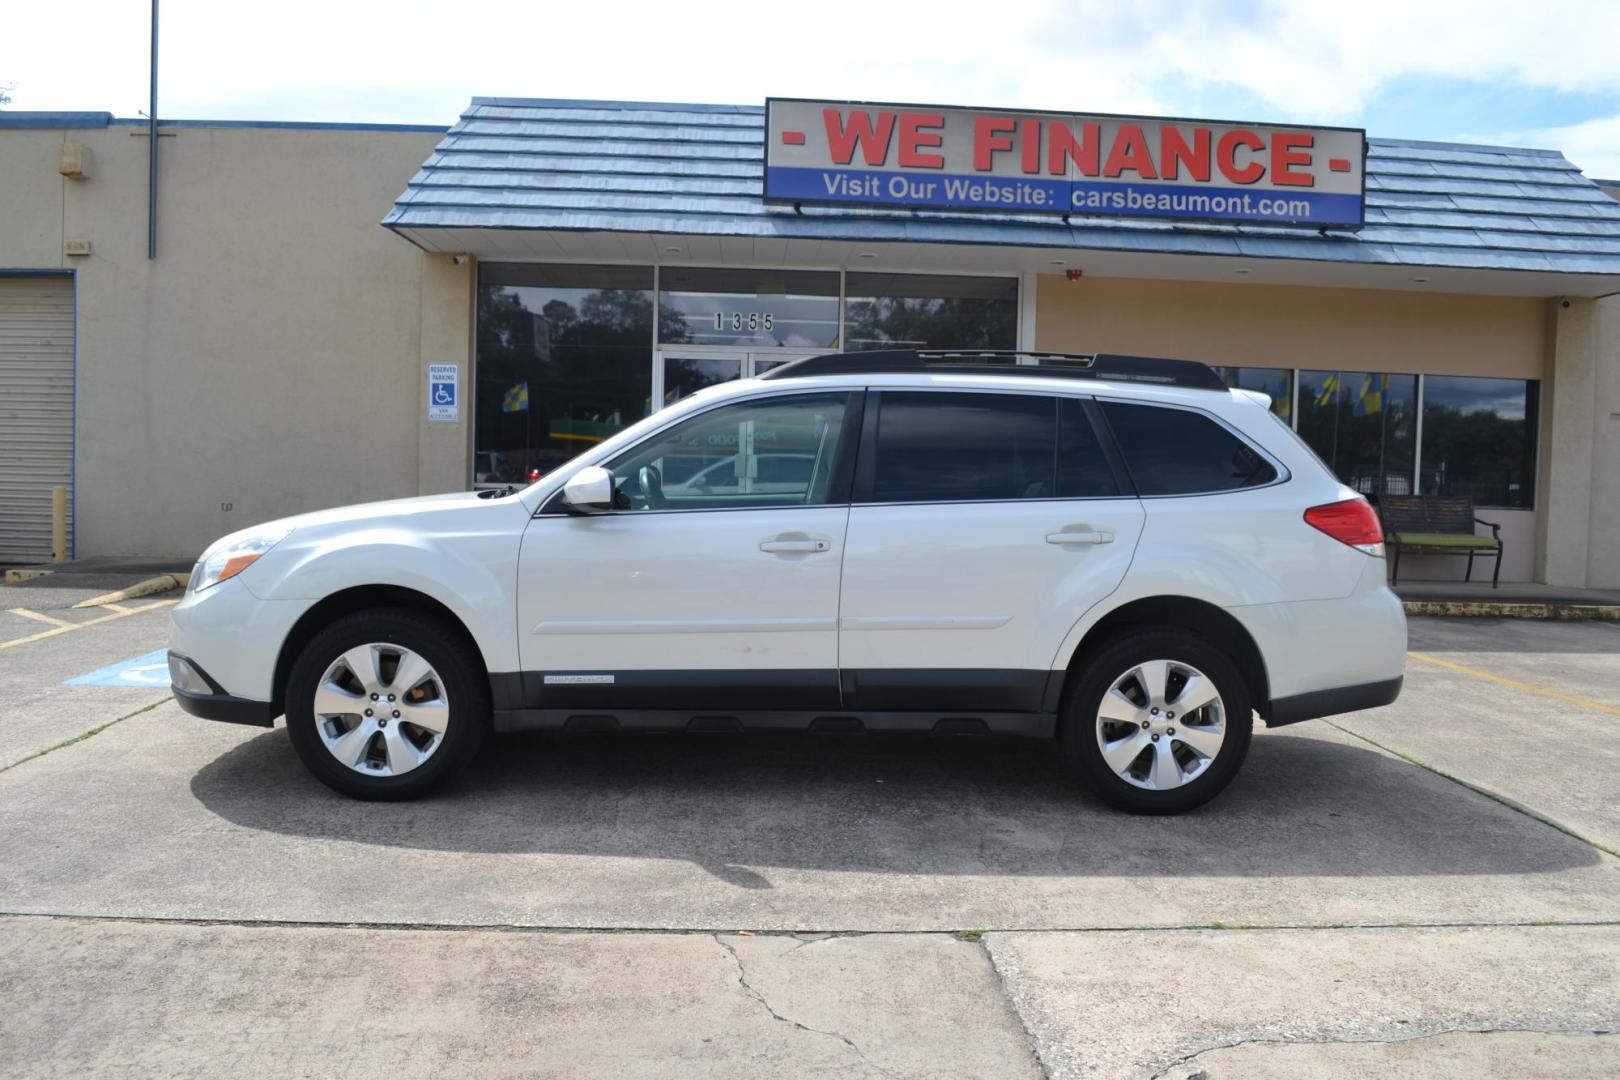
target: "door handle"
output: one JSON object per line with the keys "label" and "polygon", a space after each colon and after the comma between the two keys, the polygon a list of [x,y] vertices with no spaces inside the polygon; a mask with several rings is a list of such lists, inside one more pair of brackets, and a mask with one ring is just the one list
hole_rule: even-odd
{"label": "door handle", "polygon": [[1047,543],[1062,545],[1094,545],[1110,543],[1114,540],[1114,533],[1110,531],[1098,530],[1064,530],[1046,534]]}
{"label": "door handle", "polygon": [[761,541],[759,545],[760,550],[769,553],[816,553],[828,551],[831,543],[826,539],[814,538],[804,538],[788,539],[774,538]]}

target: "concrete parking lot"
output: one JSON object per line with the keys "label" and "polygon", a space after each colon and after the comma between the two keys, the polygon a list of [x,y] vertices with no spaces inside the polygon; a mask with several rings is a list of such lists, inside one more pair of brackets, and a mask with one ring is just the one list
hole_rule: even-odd
{"label": "concrete parking lot", "polygon": [[1392,707],[1258,734],[1242,777],[1201,812],[1167,820],[1123,817],[1066,783],[1047,745],[974,739],[538,736],[497,739],[451,792],[422,804],[356,804],[333,795],[303,772],[283,732],[208,723],[184,716],[138,660],[163,646],[169,596],[146,597],[111,611],[70,607],[92,591],[35,584],[0,588],[0,1049],[7,1076],[279,1073],[356,1076],[851,1076],[962,1077],[1611,1076],[1620,1072],[1620,625],[1415,618],[1405,695]]}

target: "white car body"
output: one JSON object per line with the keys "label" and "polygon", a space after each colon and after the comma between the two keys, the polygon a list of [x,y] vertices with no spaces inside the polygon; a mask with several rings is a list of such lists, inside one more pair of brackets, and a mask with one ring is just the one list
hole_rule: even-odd
{"label": "white car body", "polygon": [[[1405,657],[1405,617],[1386,583],[1382,551],[1342,543],[1301,519],[1306,508],[1356,499],[1252,393],[1126,382],[999,373],[876,372],[736,381],[702,391],[622,432],[527,488],[501,498],[488,491],[407,499],[310,513],[223,538],[203,558],[252,535],[286,534],[236,576],[190,593],[172,611],[177,695],[197,715],[267,724],[284,709],[290,664],[313,630],[354,605],[412,604],[460,624],[490,679],[494,730],[604,726],[684,730],[721,715],[734,727],[834,727],[1054,734],[1068,674],[1084,661],[1096,629],[1125,617],[1147,623],[1155,613],[1221,642],[1244,673],[1255,710],[1272,725],[1385,703],[1398,693]],[[605,463],[692,416],[731,403],[828,390],[994,393],[1143,403],[1195,410],[1229,429],[1274,464],[1276,482],[1212,495],[891,504],[854,502],[662,512],[557,513],[561,488],[584,467]]]}

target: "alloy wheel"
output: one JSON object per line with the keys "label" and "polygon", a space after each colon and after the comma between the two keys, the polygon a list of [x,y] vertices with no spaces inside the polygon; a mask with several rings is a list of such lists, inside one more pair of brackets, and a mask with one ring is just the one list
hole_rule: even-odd
{"label": "alloy wheel", "polygon": [[313,710],[318,733],[330,754],[349,769],[370,776],[398,776],[420,767],[440,748],[449,722],[449,704],[442,680],[422,655],[396,644],[374,643],[352,647],[332,662],[316,687]]}
{"label": "alloy wheel", "polygon": [[1096,735],[1103,759],[1116,775],[1136,787],[1154,791],[1174,790],[1198,778],[1213,764],[1226,738],[1226,717],[1219,687],[1201,671],[1181,661],[1158,659],[1136,664],[1113,681],[1098,706]]}

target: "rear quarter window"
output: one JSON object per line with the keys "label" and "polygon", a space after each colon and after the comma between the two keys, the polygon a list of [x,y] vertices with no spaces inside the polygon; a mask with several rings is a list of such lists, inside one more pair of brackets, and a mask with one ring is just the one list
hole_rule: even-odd
{"label": "rear quarter window", "polygon": [[1242,489],[1272,483],[1279,477],[1275,468],[1253,448],[1207,415],[1183,409],[1105,401],[1102,408],[1141,496],[1190,495]]}

